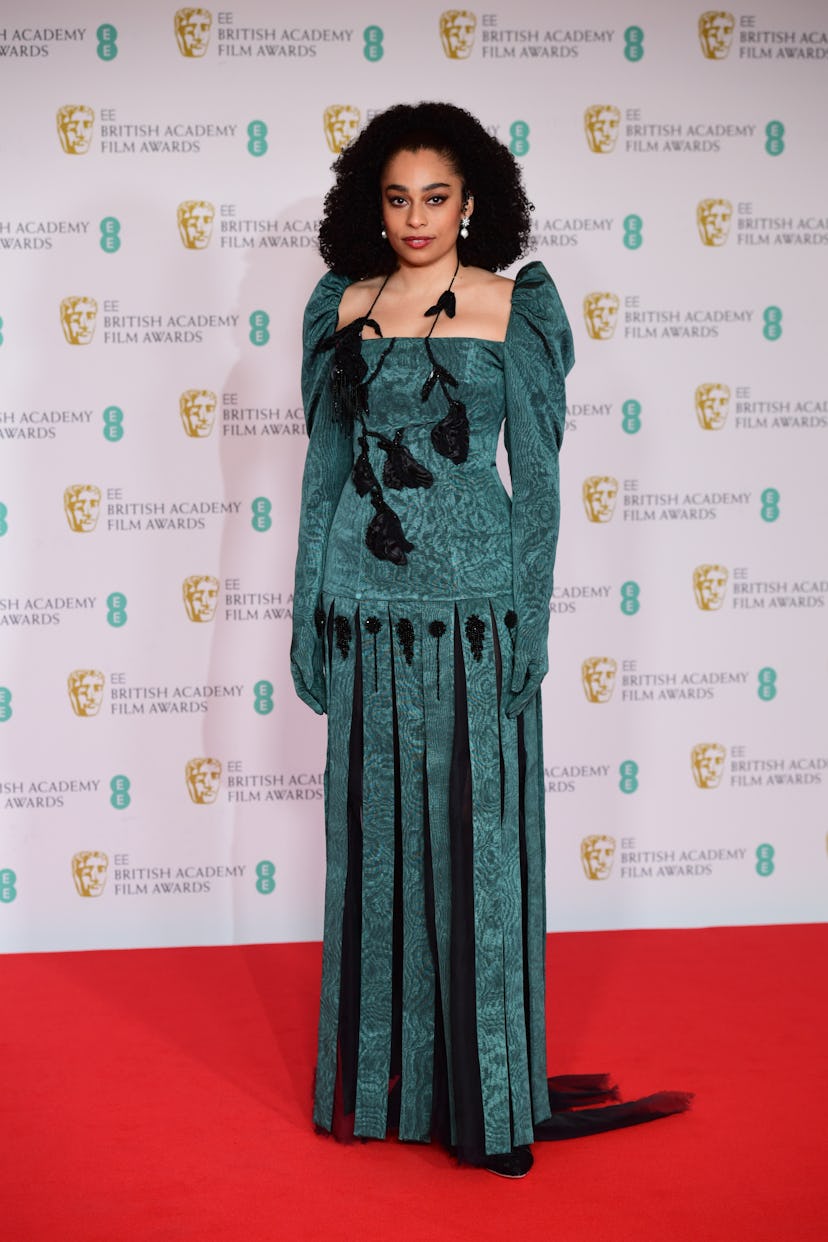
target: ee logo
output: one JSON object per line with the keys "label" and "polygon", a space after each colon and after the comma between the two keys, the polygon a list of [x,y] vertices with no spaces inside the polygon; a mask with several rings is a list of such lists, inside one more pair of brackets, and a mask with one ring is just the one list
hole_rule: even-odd
{"label": "ee logo", "polygon": [[130,806],[131,800],[130,794],[131,782],[125,775],[117,775],[110,779],[110,788],[111,792],[110,803],[113,808],[119,810],[125,809]]}
{"label": "ee logo", "polygon": [[258,681],[254,686],[254,710],[261,715],[266,715],[272,712],[274,707],[273,696],[274,688],[272,683],[268,680],[263,680]]}
{"label": "ee logo", "polygon": [[254,346],[264,346],[270,341],[269,325],[269,317],[268,313],[262,310],[256,310],[249,317],[250,328],[249,339]]}
{"label": "ee logo", "polygon": [[17,877],[15,872],[7,867],[0,870],[0,903],[8,904],[14,901],[17,895],[16,886],[16,881]]}
{"label": "ee logo", "polygon": [[770,341],[778,340],[782,334],[782,312],[780,308],[776,306],[769,306],[763,310],[763,334],[766,339]]}
{"label": "ee logo", "polygon": [[104,424],[103,433],[104,438],[109,442],[115,443],[122,439],[124,434],[123,425],[124,414],[121,408],[112,404],[104,410],[102,415]]}
{"label": "ee logo", "polygon": [[530,146],[528,139],[530,128],[526,122],[517,120],[510,125],[509,132],[511,140],[509,145],[509,149],[512,154],[518,157],[525,155],[529,152]]}
{"label": "ee logo", "polygon": [[620,591],[621,595],[621,601],[620,608],[623,614],[629,616],[635,615],[639,610],[641,605],[639,600],[640,588],[638,584],[634,581],[630,580],[622,584]]}
{"label": "ee logo", "polygon": [[624,35],[624,55],[627,60],[634,63],[640,61],[644,55],[644,33],[641,27],[632,25],[626,28]]}
{"label": "ee logo", "polygon": [[266,532],[273,526],[271,514],[272,508],[272,503],[267,497],[257,497],[251,503],[251,508],[253,515],[251,522],[253,529],[258,532]]}
{"label": "ee logo", "polygon": [[762,877],[766,877],[771,876],[775,869],[774,858],[775,852],[774,847],[769,844],[763,844],[756,848],[756,872]]}
{"label": "ee logo", "polygon": [[114,60],[118,54],[117,40],[118,34],[117,30],[113,25],[106,23],[99,26],[96,31],[97,39],[97,56],[104,61]]}
{"label": "ee logo", "polygon": [[109,594],[106,601],[107,605],[107,621],[109,625],[115,628],[122,628],[127,622],[128,618],[126,610],[127,602],[127,598],[123,593],[117,592]]}
{"label": "ee logo", "polygon": [[636,792],[639,786],[638,777],[639,769],[637,763],[631,760],[621,762],[619,769],[620,776],[619,787],[622,792],[626,794],[630,794]]}
{"label": "ee logo", "polygon": [[643,242],[643,220],[638,214],[629,214],[624,218],[623,223],[624,230],[623,239],[623,243],[626,248],[633,250],[639,249]]}
{"label": "ee logo", "polygon": [[268,145],[267,138],[268,128],[266,124],[259,120],[254,120],[249,123],[247,127],[248,140],[247,145],[248,152],[255,157],[263,156],[268,150]]}
{"label": "ee logo", "polygon": [[275,864],[269,860],[262,860],[256,864],[255,872],[257,877],[256,884],[256,888],[258,892],[264,895],[269,895],[275,891]]}
{"label": "ee logo", "polygon": [[378,61],[383,57],[384,53],[383,43],[384,33],[380,26],[373,25],[365,28],[363,36],[364,38],[364,46],[363,53],[366,60],[374,62]]}
{"label": "ee logo", "polygon": [[771,701],[776,697],[777,691],[776,683],[777,675],[776,670],[771,667],[765,667],[760,670],[758,674],[758,697],[763,701]]}
{"label": "ee logo", "polygon": [[780,515],[779,505],[780,497],[779,491],[774,488],[770,487],[763,490],[761,494],[762,507],[761,508],[761,517],[763,521],[770,522],[776,521]]}
{"label": "ee logo", "polygon": [[784,124],[780,121],[769,121],[765,128],[766,141],[765,144],[765,149],[768,155],[777,156],[784,152],[785,146],[784,140],[785,128]]}
{"label": "ee logo", "polygon": [[622,429],[627,434],[636,434],[641,428],[641,418],[642,406],[636,399],[628,399],[623,403],[621,408],[623,417],[622,422]]}

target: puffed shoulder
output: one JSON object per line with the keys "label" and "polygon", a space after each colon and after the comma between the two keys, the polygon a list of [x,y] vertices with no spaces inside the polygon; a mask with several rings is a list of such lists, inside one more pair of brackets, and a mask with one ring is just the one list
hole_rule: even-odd
{"label": "puffed shoulder", "polygon": [[574,349],[569,322],[554,282],[542,262],[533,261],[523,266],[516,274],[512,299],[511,312],[506,338],[507,345],[519,348],[541,344],[548,355],[555,355],[565,375],[570,371],[574,363]]}
{"label": "puffed shoulder", "polygon": [[306,350],[315,348],[318,341],[333,332],[336,326],[339,305],[345,288],[351,283],[348,278],[328,271],[318,282],[306,305],[303,324],[303,343]]}

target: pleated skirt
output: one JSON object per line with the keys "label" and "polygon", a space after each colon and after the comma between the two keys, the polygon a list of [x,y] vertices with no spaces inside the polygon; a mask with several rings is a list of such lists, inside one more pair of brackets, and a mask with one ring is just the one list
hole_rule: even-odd
{"label": "pleated skirt", "polygon": [[327,866],[322,980],[314,1111],[317,1128],[345,1137],[385,1138],[391,1132],[408,1141],[440,1140],[469,1161],[533,1142],[534,1128],[550,1115],[545,1052],[545,866],[543,765],[539,695],[515,721],[504,714],[512,675],[514,619],[511,599],[482,597],[455,601],[392,602],[339,596],[325,598],[325,663],[329,724],[325,787]]}

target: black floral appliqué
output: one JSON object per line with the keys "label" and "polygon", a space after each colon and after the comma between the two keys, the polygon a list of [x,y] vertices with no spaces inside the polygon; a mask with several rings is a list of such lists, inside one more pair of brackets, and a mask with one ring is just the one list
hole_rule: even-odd
{"label": "black floral appliqu\u00e9", "polygon": [[467,619],[465,625],[465,633],[470,646],[471,652],[474,659],[479,662],[482,658],[484,637],[486,628],[485,623],[478,615],[472,614]]}
{"label": "black floral appliqu\u00e9", "polygon": [[402,443],[403,429],[398,429],[395,433],[393,441],[383,437],[379,437],[379,446],[387,454],[383,472],[383,482],[387,487],[398,490],[405,488],[430,488],[433,482],[433,476],[429,470],[414,458],[408,449]]}
{"label": "black floral appliqu\u00e9", "polygon": [[510,637],[513,648],[515,644],[515,632],[518,621],[517,613],[510,609],[504,614],[504,621]]}
{"label": "black floral appliqu\u00e9", "polygon": [[352,637],[352,633],[351,624],[345,616],[337,615],[334,619],[335,643],[343,659],[347,659],[348,654]]}
{"label": "black floral appliqu\u00e9", "polygon": [[436,451],[456,464],[462,464],[467,460],[469,448],[469,425],[466,408],[463,402],[452,399],[449,403],[449,410],[443,419],[432,428],[430,435],[432,443]]}
{"label": "black floral appliqu\u00e9", "polygon": [[396,629],[397,636],[407,664],[411,665],[414,655],[414,646],[415,634],[412,622],[406,618],[402,618],[397,622]]}
{"label": "black floral appliqu\u00e9", "polygon": [[398,516],[382,499],[378,493],[372,493],[371,500],[376,512],[368,526],[365,539],[366,545],[375,557],[381,560],[387,560],[399,566],[407,564],[407,553],[413,549],[413,545],[406,539]]}

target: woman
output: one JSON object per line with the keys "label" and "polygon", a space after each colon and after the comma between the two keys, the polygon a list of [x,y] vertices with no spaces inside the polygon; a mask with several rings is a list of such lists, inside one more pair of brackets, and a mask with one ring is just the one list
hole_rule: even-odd
{"label": "woman", "polygon": [[[661,1095],[630,1104],[567,1112],[568,1107],[616,1098],[605,1077],[546,1081],[544,1015],[544,796],[539,686],[547,669],[547,631],[559,511],[558,456],[565,415],[564,378],[573,361],[571,331],[553,283],[540,263],[527,264],[513,282],[495,274],[526,252],[530,231],[529,209],[515,160],[470,114],[449,104],[395,106],[376,118],[339,157],[320,232],[320,250],[330,269],[310,298],[305,317],[303,387],[309,442],[303,489],[294,607],[293,674],[299,697],[329,718],[326,782],[327,874],[322,987],[314,1121],[336,1135],[444,1141],[463,1160],[515,1178],[529,1171],[531,1141],[636,1123],[686,1107],[686,1097]],[[499,429],[503,420],[512,481],[511,503],[494,466]]]}

